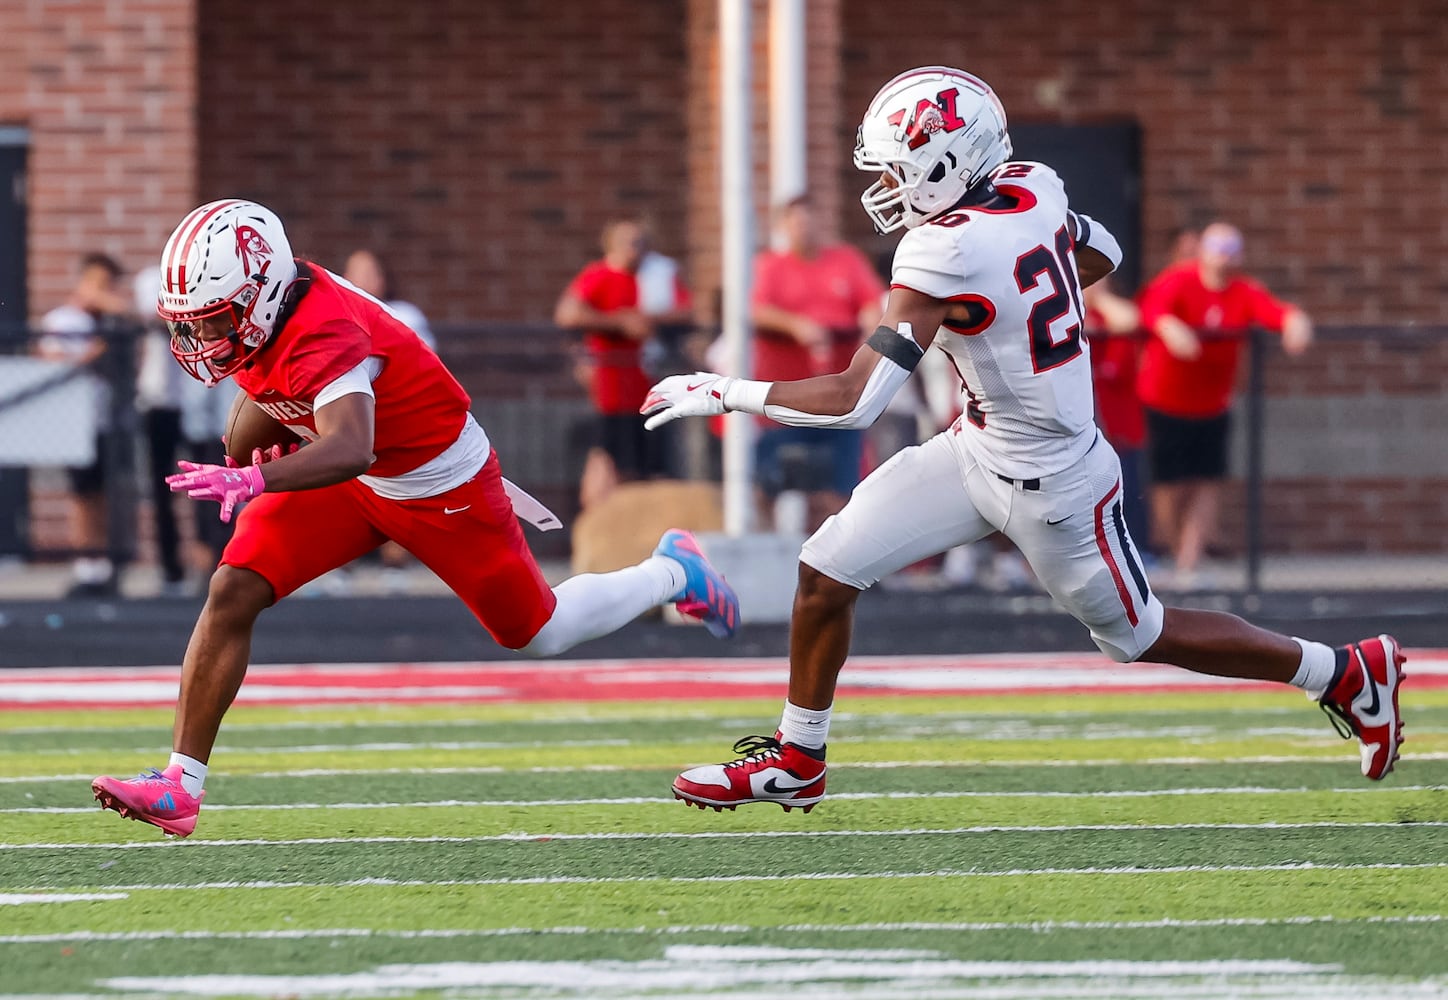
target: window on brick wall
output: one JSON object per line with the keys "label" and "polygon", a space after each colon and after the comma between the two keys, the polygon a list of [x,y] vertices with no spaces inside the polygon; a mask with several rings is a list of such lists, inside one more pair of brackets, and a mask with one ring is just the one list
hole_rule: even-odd
{"label": "window on brick wall", "polygon": [[1054,168],[1064,181],[1072,208],[1104,223],[1117,238],[1124,252],[1123,264],[1113,279],[1113,288],[1121,294],[1133,294],[1141,281],[1141,221],[1140,199],[1141,181],[1140,128],[1134,123],[1066,125],[1010,123],[1014,159],[1040,161]]}

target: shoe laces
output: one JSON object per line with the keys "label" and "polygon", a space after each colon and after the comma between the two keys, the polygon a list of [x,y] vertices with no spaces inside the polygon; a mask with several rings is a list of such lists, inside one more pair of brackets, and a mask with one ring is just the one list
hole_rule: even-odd
{"label": "shoe laces", "polygon": [[741,759],[724,765],[727,769],[772,759],[781,759],[783,745],[774,736],[753,735],[737,740],[733,747],[735,753],[744,755]]}
{"label": "shoe laces", "polygon": [[160,770],[155,768],[146,768],[131,781],[146,782],[165,781],[166,779]]}
{"label": "shoe laces", "polygon": [[1320,707],[1328,717],[1334,728],[1343,739],[1349,740],[1359,735],[1357,722],[1344,708],[1326,697],[1319,701]]}

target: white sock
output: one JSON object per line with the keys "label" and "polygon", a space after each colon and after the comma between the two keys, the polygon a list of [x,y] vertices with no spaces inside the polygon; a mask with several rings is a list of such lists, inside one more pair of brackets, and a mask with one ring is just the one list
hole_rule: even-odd
{"label": "white sock", "polygon": [[1320,698],[1331,683],[1336,669],[1336,653],[1334,649],[1321,643],[1294,637],[1294,641],[1302,648],[1302,658],[1296,674],[1289,683],[1302,689],[1315,698]]}
{"label": "white sock", "polygon": [[199,796],[203,788],[208,768],[206,764],[184,754],[173,752],[168,763],[168,767],[179,764],[183,770],[181,782],[187,793],[193,796]]}
{"label": "white sock", "polygon": [[672,600],[686,586],[683,566],[671,559],[653,556],[635,566],[605,574],[583,574],[570,578],[554,588],[557,604],[552,617],[521,652],[536,656],[554,656],[582,642],[614,632],[648,610]]}
{"label": "white sock", "polygon": [[786,701],[780,725],[781,742],[794,744],[803,748],[817,750],[824,748],[827,741],[832,709],[815,710],[803,708]]}

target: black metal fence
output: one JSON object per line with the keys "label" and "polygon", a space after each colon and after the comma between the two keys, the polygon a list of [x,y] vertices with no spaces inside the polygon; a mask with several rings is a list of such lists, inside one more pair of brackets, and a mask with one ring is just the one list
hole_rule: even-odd
{"label": "black metal fence", "polygon": [[[137,350],[142,332],[138,324],[120,319],[102,318],[95,332],[106,348],[90,366],[41,361],[33,357],[38,334],[26,328],[0,325],[0,557],[45,560],[85,556],[107,556],[119,567],[137,558],[137,414],[134,395]],[[60,462],[61,453],[73,456],[76,436],[90,435],[105,488],[106,538],[102,547],[80,547],[72,542],[37,537],[35,503],[69,491],[65,468],[83,465],[83,461]],[[109,392],[91,393],[96,383],[109,387]]]}
{"label": "black metal fence", "polygon": [[[1320,327],[1317,342],[1303,358],[1287,358],[1266,333],[1249,337],[1236,413],[1232,471],[1218,554],[1241,570],[1222,588],[1252,593],[1285,585],[1274,581],[1274,559],[1314,552],[1347,556],[1431,554],[1448,551],[1448,451],[1441,432],[1448,422],[1448,329],[1437,327]],[[0,328],[0,462],[0,557],[46,562],[84,554],[109,556],[118,567],[154,557],[140,542],[138,511],[143,494],[135,387],[139,327],[109,321],[99,330],[108,347],[91,370],[112,388],[99,448],[106,471],[107,541],[102,552],[80,552],[59,531],[39,532],[44,508],[68,482],[61,467],[44,459],[48,439],[62,435],[64,410],[37,406],[89,372],[80,369],[16,364],[31,355],[32,331]],[[514,478],[568,519],[576,513],[578,481],[593,410],[573,375],[576,338],[549,325],[478,324],[437,327],[440,354],[474,397],[474,406]],[[678,474],[695,478],[718,474],[707,453],[713,441],[700,425],[697,437],[681,438],[675,454]],[[692,370],[709,335],[678,331],[656,363],[658,372]],[[567,555],[567,531],[531,537],[543,556]],[[37,457],[18,463],[3,456],[22,453]],[[1404,586],[1437,584],[1407,579]]]}

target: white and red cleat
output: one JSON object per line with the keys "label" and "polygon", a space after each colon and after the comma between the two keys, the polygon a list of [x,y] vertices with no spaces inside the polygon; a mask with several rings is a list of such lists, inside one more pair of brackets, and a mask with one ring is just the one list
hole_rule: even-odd
{"label": "white and red cleat", "polygon": [[1380,780],[1392,771],[1394,763],[1399,759],[1399,748],[1403,741],[1398,692],[1404,673],[1402,667],[1406,659],[1398,642],[1391,636],[1384,634],[1339,647],[1340,664],[1329,688],[1319,699],[1319,703],[1345,739],[1356,737],[1360,741],[1362,773],[1371,780]]}
{"label": "white and red cleat", "polygon": [[683,772],[673,783],[674,797],[701,808],[734,809],[741,804],[760,802],[778,803],[786,812],[797,807],[808,813],[825,796],[826,766],[823,747],[818,753],[789,743],[781,743],[777,734],[772,737],[755,735],[735,742],[734,751],[744,757],[732,762],[696,767]]}
{"label": "white and red cleat", "polygon": [[174,764],[163,770],[149,769],[135,778],[124,780],[106,776],[96,778],[91,784],[94,795],[104,809],[114,810],[124,818],[136,819],[158,827],[165,833],[184,838],[194,831],[205,791],[199,796],[192,796],[181,786],[182,768],[180,764]]}

